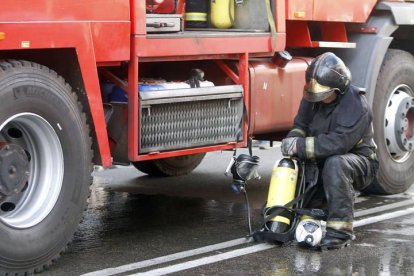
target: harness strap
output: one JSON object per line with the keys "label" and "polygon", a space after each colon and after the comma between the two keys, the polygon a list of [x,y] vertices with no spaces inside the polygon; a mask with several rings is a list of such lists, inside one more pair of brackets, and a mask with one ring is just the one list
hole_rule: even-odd
{"label": "harness strap", "polygon": [[271,7],[270,0],[266,0],[266,7],[268,20],[272,36],[272,52],[275,52],[277,39],[276,38],[276,29],[275,22]]}
{"label": "harness strap", "polygon": [[265,224],[270,221],[277,216],[281,214],[286,210],[289,210],[291,213],[294,209],[289,208],[292,206],[297,203],[305,197],[305,195],[316,185],[312,185],[307,187],[303,193],[284,205],[283,206],[279,205],[273,206],[268,209],[266,213],[267,215],[264,220],[263,224]]}

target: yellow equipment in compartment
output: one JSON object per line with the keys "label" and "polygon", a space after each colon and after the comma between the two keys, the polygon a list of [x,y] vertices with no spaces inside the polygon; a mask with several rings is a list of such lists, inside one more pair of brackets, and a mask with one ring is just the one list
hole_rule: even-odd
{"label": "yellow equipment in compartment", "polygon": [[[272,170],[272,175],[270,183],[266,208],[267,209],[274,206],[282,206],[294,199],[295,195],[297,181],[298,175],[298,166],[292,159],[286,158],[277,161]],[[271,219],[272,224],[284,224],[284,229],[288,228],[291,222],[290,219],[283,216],[277,216]],[[281,228],[274,225],[268,228]]]}
{"label": "yellow equipment in compartment", "polygon": [[234,4],[234,0],[211,0],[210,13],[211,24],[216,28],[223,29],[231,28],[234,23],[234,11],[235,9]]}

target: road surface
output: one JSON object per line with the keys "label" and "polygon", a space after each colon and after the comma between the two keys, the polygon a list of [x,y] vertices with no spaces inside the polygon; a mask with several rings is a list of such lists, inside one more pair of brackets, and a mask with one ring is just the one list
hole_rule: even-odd
{"label": "road surface", "polygon": [[[233,153],[228,151],[209,153],[198,168],[192,173],[183,177],[152,178],[140,173],[131,166],[113,168],[95,173],[89,207],[85,214],[85,218],[67,252],[42,275],[162,275],[166,274],[187,275],[414,275],[414,249],[413,245],[414,221],[414,203],[412,190],[395,196],[379,197],[358,197],[356,205],[355,240],[350,247],[341,250],[322,252],[305,249],[293,244],[283,246],[256,243],[245,238],[247,233],[246,210],[243,196],[234,194],[231,189],[231,179],[223,173]],[[260,210],[267,196],[268,185],[273,164],[280,156],[280,149],[276,147],[267,150],[253,150],[262,159],[259,171],[263,179],[251,181],[248,185],[253,227],[257,229],[260,224]]]}

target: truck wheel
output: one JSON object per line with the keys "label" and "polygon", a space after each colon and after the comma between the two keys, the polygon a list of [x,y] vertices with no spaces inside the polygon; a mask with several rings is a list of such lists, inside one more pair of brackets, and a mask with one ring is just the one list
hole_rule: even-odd
{"label": "truck wheel", "polygon": [[85,115],[81,111],[76,95],[65,81],[54,72],[43,66],[30,62],[14,61],[0,61],[0,245],[0,275],[24,275],[41,271],[62,253],[71,239],[80,221],[85,208],[91,181],[92,158],[91,141]]}
{"label": "truck wheel", "polygon": [[378,194],[394,194],[406,191],[414,183],[414,156],[413,152],[414,140],[413,132],[414,126],[414,57],[407,52],[400,50],[388,50],[381,68],[378,79],[375,92],[373,108],[374,120],[373,118],[375,140],[378,146],[378,157],[380,164],[380,168],[378,176],[379,182],[368,188],[367,192]]}
{"label": "truck wheel", "polygon": [[187,155],[168,158],[151,160],[137,162],[133,162],[133,164],[138,170],[151,176],[178,176],[187,174],[194,170],[201,162],[206,154],[204,152],[199,154]]}
{"label": "truck wheel", "polygon": [[147,161],[133,162],[134,167],[140,171],[141,172],[147,174],[151,176],[161,176],[160,173],[160,172],[155,164],[154,160],[149,160]]}

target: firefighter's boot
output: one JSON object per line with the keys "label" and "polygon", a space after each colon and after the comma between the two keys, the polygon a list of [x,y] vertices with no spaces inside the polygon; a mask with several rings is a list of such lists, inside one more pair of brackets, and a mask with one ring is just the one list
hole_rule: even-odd
{"label": "firefighter's boot", "polygon": [[325,236],[321,241],[320,247],[322,251],[334,249],[340,249],[349,246],[353,235],[344,231],[340,231],[329,228],[327,228],[327,231]]}

